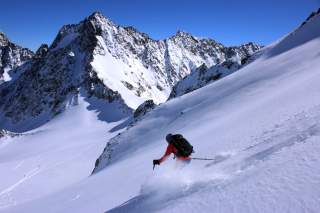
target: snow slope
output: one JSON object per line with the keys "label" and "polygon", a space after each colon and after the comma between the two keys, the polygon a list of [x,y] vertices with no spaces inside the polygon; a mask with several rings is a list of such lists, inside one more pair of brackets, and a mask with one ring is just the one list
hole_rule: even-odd
{"label": "snow slope", "polygon": [[[136,59],[131,59],[129,64],[123,63],[122,61],[115,58],[106,50],[104,55],[95,55],[92,64],[93,68],[97,71],[98,77],[103,80],[104,84],[108,85],[108,87],[114,91],[118,91],[122,96],[128,106],[134,109],[138,107],[143,101],[149,98],[156,101],[157,103],[164,102],[170,92],[170,88],[167,88],[165,92],[162,92],[157,89],[157,81],[155,75],[153,75],[153,71],[144,67],[141,62]],[[138,95],[132,92],[128,92],[128,88],[126,87],[124,82],[136,88],[138,88],[141,82],[149,84],[150,90]],[[98,41],[104,50],[108,49],[102,37],[97,37]]]}
{"label": "snow slope", "polygon": [[[6,207],[18,205],[24,202],[40,198],[46,195],[62,189],[67,186],[86,178],[91,174],[97,156],[105,144],[105,141],[117,133],[115,130],[113,133],[107,131],[118,125],[116,121],[120,121],[126,117],[119,108],[119,107],[113,104],[106,105],[104,102],[93,98],[89,99],[81,96],[76,100],[73,100],[64,114],[57,117],[49,123],[35,130],[11,137],[0,138],[0,211],[5,211]],[[107,111],[113,111],[112,115]]]}
{"label": "snow slope", "polygon": [[[317,15],[293,33],[265,49],[265,53],[255,61],[237,72],[209,85],[161,105],[149,113],[134,126],[111,139],[100,158],[94,174],[89,177],[80,179],[67,187],[44,194],[41,189],[37,189],[43,196],[26,200],[22,193],[30,193],[31,187],[27,190],[20,187],[19,182],[33,184],[48,180],[44,177],[36,179],[32,167],[27,174],[28,179],[19,179],[15,182],[1,188],[3,199],[7,197],[15,201],[6,206],[9,201],[5,201],[0,212],[160,212],[317,212],[320,207],[320,170],[319,163],[320,143],[320,100],[319,96],[320,86],[320,16]],[[166,146],[164,136],[170,132],[178,132],[184,134],[192,143],[196,151],[193,157],[213,157],[214,161],[192,161],[188,167],[177,169],[178,165],[171,159],[152,171],[152,160],[161,156]],[[11,144],[5,139],[1,156],[8,152],[7,147],[15,142]],[[47,139],[50,133],[41,133]],[[99,131],[96,127],[85,130]],[[15,194],[10,197],[11,189],[15,190]],[[7,170],[8,177],[14,174]],[[72,175],[64,171],[65,176]]]}

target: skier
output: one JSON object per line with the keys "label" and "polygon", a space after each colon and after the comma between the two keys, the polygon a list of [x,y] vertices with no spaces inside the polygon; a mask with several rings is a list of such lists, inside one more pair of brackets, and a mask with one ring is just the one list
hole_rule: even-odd
{"label": "skier", "polygon": [[191,146],[189,142],[180,134],[168,134],[166,137],[166,142],[167,140],[168,144],[165,154],[159,159],[157,159],[153,160],[153,166],[158,165],[159,165],[168,158],[169,155],[173,153],[175,158],[180,162],[186,164],[190,163],[191,159],[190,156],[192,152],[193,154],[193,146]]}

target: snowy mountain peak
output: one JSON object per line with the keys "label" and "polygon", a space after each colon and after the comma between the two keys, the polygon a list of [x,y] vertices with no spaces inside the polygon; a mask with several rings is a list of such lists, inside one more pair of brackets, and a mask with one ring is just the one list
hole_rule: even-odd
{"label": "snowy mountain peak", "polygon": [[95,11],[89,16],[88,17],[89,20],[94,19],[106,19],[106,17],[99,11]]}
{"label": "snowy mountain peak", "polygon": [[194,36],[187,32],[182,30],[178,30],[174,36],[173,37],[188,38],[196,38]]}
{"label": "snowy mountain peak", "polygon": [[320,16],[320,7],[317,11],[313,12],[307,17],[306,22],[305,20],[302,24],[302,26],[313,19],[318,16]]}
{"label": "snowy mountain peak", "polygon": [[12,70],[23,64],[28,61],[33,57],[34,53],[30,50],[26,48],[20,47],[19,45],[12,43],[9,39],[4,33],[0,32],[0,84],[4,83],[3,82],[11,80],[11,79],[16,73],[9,72]]}
{"label": "snowy mountain peak", "polygon": [[9,40],[6,35],[2,32],[0,32],[0,46],[4,46],[8,45],[9,41]]}
{"label": "snowy mountain peak", "polygon": [[114,23],[109,19],[102,14],[101,12],[97,11],[95,12],[94,12],[83,21],[84,22],[91,22],[95,28],[100,28],[98,29],[103,30],[104,27],[105,29],[107,25],[110,26],[114,27],[118,27],[118,25]]}
{"label": "snowy mountain peak", "polygon": [[[114,23],[99,12],[95,12],[77,24],[69,24],[62,27],[50,47],[42,45],[29,65],[21,69],[23,73],[20,78],[0,89],[1,98],[0,109],[4,111],[5,118],[1,124],[13,130],[19,125],[31,119],[36,119],[45,122],[66,109],[69,99],[80,94],[93,98],[97,98],[106,103],[117,103],[124,113],[129,113],[147,100],[152,100],[158,104],[166,101],[174,85],[183,78],[189,74],[195,69],[204,64],[208,67],[238,58],[240,60],[248,55],[246,47],[234,47],[230,49],[210,39],[198,39],[190,34],[179,30],[176,35],[164,40],[153,40],[147,34],[140,32],[133,27],[123,27]],[[42,120],[36,117],[43,116]],[[16,100],[12,105],[11,100]],[[37,125],[41,125],[40,121]]]}
{"label": "snowy mountain peak", "polygon": [[95,21],[106,22],[113,23],[113,25],[117,25],[115,24],[111,21],[111,20],[106,17],[99,11],[97,11],[93,12],[89,17],[88,15],[87,20],[91,21]]}
{"label": "snowy mountain peak", "polygon": [[139,31],[139,30],[132,26],[127,26],[123,28],[127,31],[127,32],[133,36],[138,37],[136,36],[140,36],[144,41],[150,40],[154,40],[155,42],[155,40],[149,37],[150,36],[145,33]]}
{"label": "snowy mountain peak", "polygon": [[49,46],[46,44],[42,44],[38,49],[35,54],[36,59],[37,58],[41,58],[45,57],[45,56],[49,50]]}
{"label": "snowy mountain peak", "polygon": [[193,45],[198,43],[202,40],[205,41],[209,41],[215,44],[216,42],[212,39],[207,38],[203,39],[200,39],[187,32],[180,30],[178,30],[175,35],[171,36],[168,40],[171,40],[177,43],[183,43],[185,45]]}
{"label": "snowy mountain peak", "polygon": [[244,50],[244,49],[248,49],[252,51],[253,52],[255,52],[261,49],[261,47],[264,47],[260,45],[252,42],[250,42],[240,45],[240,48]]}
{"label": "snowy mountain peak", "polygon": [[50,47],[52,49],[57,49],[60,47],[64,47],[73,40],[71,39],[77,36],[76,35],[77,25],[73,24],[67,24],[69,25],[64,25],[59,31],[56,37]]}

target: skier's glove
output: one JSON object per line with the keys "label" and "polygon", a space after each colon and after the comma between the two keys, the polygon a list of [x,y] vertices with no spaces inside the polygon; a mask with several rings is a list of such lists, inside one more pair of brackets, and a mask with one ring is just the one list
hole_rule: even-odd
{"label": "skier's glove", "polygon": [[160,165],[160,160],[153,160],[153,165],[155,166],[156,165]]}

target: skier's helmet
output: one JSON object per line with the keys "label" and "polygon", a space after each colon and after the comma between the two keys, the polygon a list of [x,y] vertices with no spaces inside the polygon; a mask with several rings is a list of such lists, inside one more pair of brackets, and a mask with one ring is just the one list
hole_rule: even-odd
{"label": "skier's helmet", "polygon": [[173,139],[172,134],[167,134],[166,136],[166,140],[169,144],[172,140]]}

